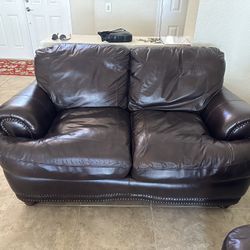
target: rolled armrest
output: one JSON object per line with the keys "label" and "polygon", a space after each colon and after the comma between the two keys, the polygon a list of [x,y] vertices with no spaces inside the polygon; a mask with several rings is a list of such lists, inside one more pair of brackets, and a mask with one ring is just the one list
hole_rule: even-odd
{"label": "rolled armrest", "polygon": [[13,97],[7,102],[0,106],[0,134],[11,136],[29,138],[36,139],[40,138],[45,135],[49,128],[56,114],[56,110],[48,95],[36,84],[36,80],[34,82],[18,94]]}
{"label": "rolled armrest", "polygon": [[225,88],[223,88],[209,103],[201,115],[208,129],[213,136],[218,139],[227,140],[235,140],[246,139],[250,138],[250,105],[235,95]]}

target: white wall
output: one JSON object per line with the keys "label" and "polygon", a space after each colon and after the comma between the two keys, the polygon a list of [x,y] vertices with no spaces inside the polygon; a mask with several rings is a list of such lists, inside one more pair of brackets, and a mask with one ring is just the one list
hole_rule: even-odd
{"label": "white wall", "polygon": [[221,49],[225,54],[227,66],[226,68],[225,83],[226,86],[244,99],[250,102],[250,0],[200,0],[200,4],[198,14],[194,38],[197,43],[209,43]]}

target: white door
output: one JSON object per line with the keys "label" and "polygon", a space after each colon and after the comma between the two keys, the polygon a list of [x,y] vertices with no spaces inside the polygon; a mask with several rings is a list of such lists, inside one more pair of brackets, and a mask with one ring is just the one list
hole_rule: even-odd
{"label": "white door", "polygon": [[38,48],[41,40],[51,37],[53,33],[58,33],[67,35],[71,34],[72,30],[71,26],[70,7],[69,0],[25,0],[25,4],[28,22],[29,23],[31,39],[34,50]]}
{"label": "white door", "polygon": [[34,57],[34,52],[38,47],[41,40],[51,36],[54,33],[62,33],[66,35],[71,34],[71,21],[69,0],[0,0],[0,58],[30,59]]}
{"label": "white door", "polygon": [[158,34],[161,36],[182,36],[184,31],[186,16],[187,12],[188,0],[159,0],[158,3],[159,4],[158,11],[158,16],[159,16],[157,28],[158,30]]}
{"label": "white door", "polygon": [[24,9],[24,5],[23,1],[19,0],[0,0],[0,58],[29,58],[33,57],[32,48],[28,26],[26,15]]}

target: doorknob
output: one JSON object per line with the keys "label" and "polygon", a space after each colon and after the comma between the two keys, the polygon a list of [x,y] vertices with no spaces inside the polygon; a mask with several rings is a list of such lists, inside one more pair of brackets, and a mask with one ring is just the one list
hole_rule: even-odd
{"label": "doorknob", "polygon": [[33,10],[28,7],[26,7],[26,11],[29,12]]}

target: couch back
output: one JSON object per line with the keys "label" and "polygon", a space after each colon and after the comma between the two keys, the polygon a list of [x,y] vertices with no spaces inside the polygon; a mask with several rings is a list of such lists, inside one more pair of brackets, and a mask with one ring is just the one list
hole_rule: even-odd
{"label": "couch back", "polygon": [[78,107],[118,107],[127,108],[127,98],[129,74],[129,64],[130,52],[126,47],[109,45],[105,46],[98,45],[70,44],[62,44],[36,51],[35,64],[35,70],[37,81],[40,87],[48,93],[51,99],[58,109],[62,109]]}
{"label": "couch back", "polygon": [[219,50],[215,48],[195,47],[141,47],[131,50],[131,71],[129,95],[129,106],[130,110],[146,109],[163,110],[171,110],[198,111],[204,108],[213,95],[219,91],[222,87],[225,68],[224,54]]}
{"label": "couch back", "polygon": [[222,87],[225,68],[224,54],[216,48],[194,47],[165,47],[161,46],[149,47],[141,47],[130,49],[122,46],[110,45],[63,44],[36,51],[35,66],[36,77],[39,85],[47,92],[58,109],[72,108],[77,107],[116,107],[127,108],[127,99],[129,96],[129,101],[128,106],[130,110],[148,109],[159,110],[171,110],[198,111],[204,108],[208,102]]}

